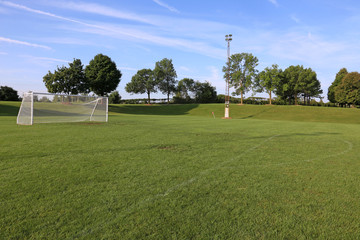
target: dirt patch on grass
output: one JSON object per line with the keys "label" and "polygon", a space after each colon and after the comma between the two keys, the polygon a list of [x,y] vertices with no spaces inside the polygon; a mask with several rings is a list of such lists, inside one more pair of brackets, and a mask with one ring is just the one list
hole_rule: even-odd
{"label": "dirt patch on grass", "polygon": [[162,145],[160,146],[156,146],[157,149],[162,150],[175,150],[177,147],[174,145]]}

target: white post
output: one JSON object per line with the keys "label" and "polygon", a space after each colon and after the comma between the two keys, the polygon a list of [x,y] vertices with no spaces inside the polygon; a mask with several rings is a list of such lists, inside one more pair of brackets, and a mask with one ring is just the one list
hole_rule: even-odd
{"label": "white post", "polygon": [[108,122],[108,98],[106,98],[106,122]]}
{"label": "white post", "polygon": [[92,118],[96,108],[98,104],[99,98],[98,100],[97,98],[96,103],[93,109],[90,117],[90,121],[92,121]]}
{"label": "white post", "polygon": [[35,93],[31,92],[31,120],[30,125],[33,125],[33,113],[34,107],[33,109],[34,101],[34,94]]}

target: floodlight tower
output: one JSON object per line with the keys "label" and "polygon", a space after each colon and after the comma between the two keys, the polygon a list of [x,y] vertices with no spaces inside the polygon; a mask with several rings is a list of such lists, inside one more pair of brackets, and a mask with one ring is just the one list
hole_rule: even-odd
{"label": "floodlight tower", "polygon": [[230,118],[229,113],[229,107],[230,99],[229,88],[230,63],[230,43],[232,40],[232,34],[228,34],[230,35],[225,35],[225,41],[227,41],[227,60],[228,62],[226,78],[225,96],[225,119],[229,119]]}

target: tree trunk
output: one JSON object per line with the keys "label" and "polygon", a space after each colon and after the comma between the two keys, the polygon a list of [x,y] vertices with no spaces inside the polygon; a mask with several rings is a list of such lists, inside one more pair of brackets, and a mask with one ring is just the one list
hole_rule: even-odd
{"label": "tree trunk", "polygon": [[271,92],[270,90],[269,92],[269,101],[270,99],[269,104],[272,105]]}
{"label": "tree trunk", "polygon": [[167,96],[167,104],[169,104],[169,97],[170,93],[168,91]]}
{"label": "tree trunk", "polygon": [[148,92],[148,103],[150,106],[150,92]]}
{"label": "tree trunk", "polygon": [[295,102],[295,103],[293,104],[298,105],[297,102],[297,93],[294,94]]}
{"label": "tree trunk", "polygon": [[241,100],[241,105],[243,105],[243,95],[242,86],[242,82],[240,79],[240,86]]}

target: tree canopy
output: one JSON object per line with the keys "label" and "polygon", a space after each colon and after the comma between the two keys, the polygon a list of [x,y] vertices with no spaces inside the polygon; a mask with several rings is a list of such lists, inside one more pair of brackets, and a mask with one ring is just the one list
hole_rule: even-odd
{"label": "tree canopy", "polygon": [[270,67],[267,67],[261,72],[258,75],[255,82],[255,87],[258,92],[261,92],[266,91],[269,95],[269,104],[272,104],[272,93],[278,86],[280,82],[281,78],[282,70],[278,68],[278,64],[274,64]]}
{"label": "tree canopy", "polygon": [[175,98],[177,102],[184,102],[184,103],[193,101],[192,100],[192,96],[190,95],[194,94],[195,90],[195,82],[193,79],[189,78],[185,78],[181,80],[178,83],[176,90],[176,94],[174,98]]}
{"label": "tree canopy", "polygon": [[304,104],[310,102],[310,98],[313,97],[320,97],[320,94],[322,94],[321,86],[320,82],[317,78],[317,75],[315,71],[314,72],[311,68],[307,68],[302,70],[299,77],[299,81],[298,86],[299,84],[299,90],[304,99]]}
{"label": "tree canopy", "polygon": [[353,72],[346,74],[339,85],[335,87],[335,101],[343,105],[356,105],[360,104],[360,73],[356,72]]}
{"label": "tree canopy", "polygon": [[339,70],[339,71],[336,75],[335,79],[332,83],[328,89],[328,100],[333,103],[335,103],[336,102],[335,97],[335,88],[340,84],[342,80],[348,73],[347,69],[345,68],[343,68]]}
{"label": "tree canopy", "polygon": [[19,99],[19,97],[17,91],[10,87],[6,86],[0,86],[0,101],[18,101]]}
{"label": "tree canopy", "polygon": [[120,82],[122,74],[117,68],[115,62],[111,60],[111,58],[107,56],[102,54],[98,54],[90,61],[89,65],[86,66],[85,70],[85,74],[89,84],[90,90],[96,94],[100,96],[104,96],[111,92],[115,90]]}
{"label": "tree canopy", "polygon": [[165,58],[160,61],[156,62],[154,71],[154,75],[156,80],[158,89],[164,94],[168,95],[167,96],[168,104],[170,95],[176,91],[176,79],[177,75],[171,59],[169,59]]}
{"label": "tree canopy", "polygon": [[298,97],[303,95],[304,99],[304,103],[309,102],[310,97],[318,97],[322,92],[321,88],[320,83],[315,72],[310,68],[305,68],[299,65],[295,66],[292,65],[285,69],[281,75],[279,83],[277,88],[275,92],[277,96],[279,96],[282,100],[287,101],[291,104],[293,102],[296,106],[298,103]]}
{"label": "tree canopy", "polygon": [[70,94],[89,93],[89,87],[87,79],[85,77],[83,66],[80,59],[74,59],[73,63],[69,63],[69,67],[62,66],[57,68],[53,73],[49,71],[43,78],[43,81],[49,93],[63,93]]}
{"label": "tree canopy", "polygon": [[121,99],[121,97],[118,91],[113,91],[109,96],[109,103],[112,104],[119,104]]}
{"label": "tree canopy", "polygon": [[156,92],[156,87],[157,83],[155,80],[153,72],[151,69],[142,69],[137,72],[132,78],[131,82],[127,83],[125,87],[125,90],[130,93],[137,93],[135,94],[141,93],[139,94],[147,93],[148,97],[148,104],[150,104],[150,94]]}
{"label": "tree canopy", "polygon": [[229,60],[223,68],[224,76],[226,80],[229,76],[229,82],[230,86],[235,88],[234,95],[241,95],[241,104],[243,104],[243,94],[249,91],[252,85],[258,71],[257,72],[256,68],[258,64],[258,59],[250,53],[238,53],[230,56]]}
{"label": "tree canopy", "polygon": [[195,102],[200,103],[209,103],[216,102],[217,98],[217,93],[215,87],[211,86],[212,85],[208,82],[206,82],[202,83],[197,81],[194,86],[195,96]]}

